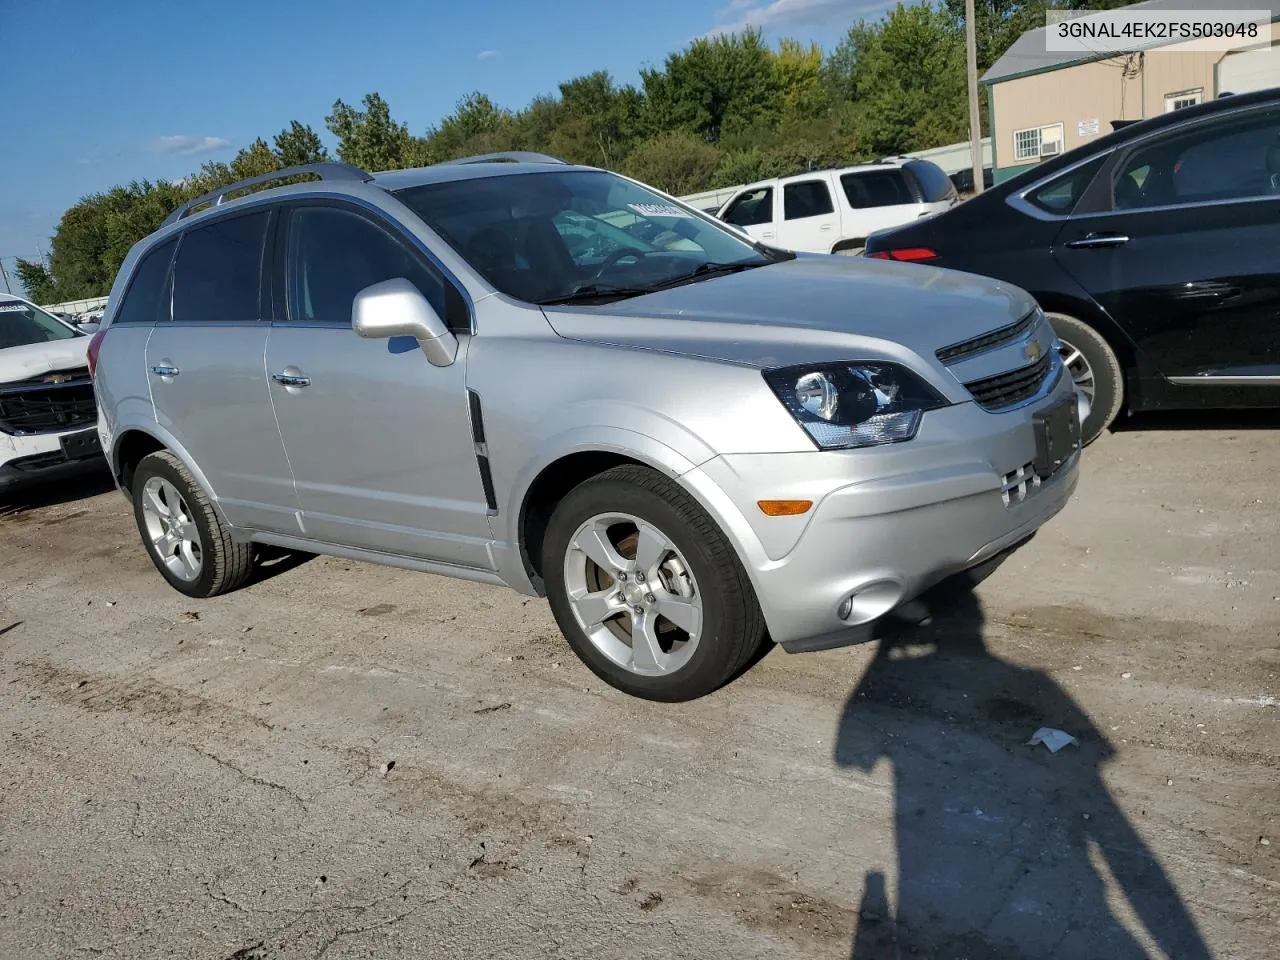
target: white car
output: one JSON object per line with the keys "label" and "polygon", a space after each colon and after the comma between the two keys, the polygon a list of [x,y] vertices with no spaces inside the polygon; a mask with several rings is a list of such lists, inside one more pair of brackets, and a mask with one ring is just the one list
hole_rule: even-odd
{"label": "white car", "polygon": [[74,470],[103,457],[96,427],[97,408],[86,357],[89,338],[77,329],[20,297],[0,294],[0,489]]}
{"label": "white car", "polygon": [[871,232],[897,226],[948,209],[960,200],[953,182],[939,166],[927,160],[895,157],[872,164],[808,173],[762,181],[743,187],[721,207],[716,216],[768,245],[797,252],[858,255]]}

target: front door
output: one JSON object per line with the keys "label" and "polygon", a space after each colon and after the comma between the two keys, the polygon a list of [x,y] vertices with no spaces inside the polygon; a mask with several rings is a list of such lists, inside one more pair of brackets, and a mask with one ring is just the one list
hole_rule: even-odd
{"label": "front door", "polygon": [[[470,425],[465,376],[470,333],[461,328],[469,316],[456,290],[394,227],[348,205],[297,204],[289,209],[285,238],[276,271],[287,301],[284,316],[273,324],[267,344],[266,365],[275,411],[296,482],[306,536],[319,541],[491,570],[487,545],[491,535]],[[458,320],[459,351],[453,365],[432,367],[414,339],[364,340],[352,329],[352,303],[357,292],[368,285],[396,277],[409,278],[446,319]]]}
{"label": "front door", "polygon": [[166,310],[155,326],[146,345],[146,366],[157,422],[174,436],[206,477],[229,523],[281,533],[298,533],[293,481],[274,417],[262,361],[270,325],[264,319],[261,274],[272,213],[259,210],[197,226],[182,235],[173,269],[171,317]]}
{"label": "front door", "polygon": [[833,202],[828,177],[815,177],[783,183],[781,217],[778,222],[776,245],[787,250],[828,254],[840,239],[840,217]]}
{"label": "front door", "polygon": [[722,216],[723,221],[738,227],[754,239],[773,243],[775,239],[774,208],[774,189],[771,185],[749,188],[736,196],[726,207]]}
{"label": "front door", "polygon": [[1163,133],[1118,157],[1111,170],[1113,199],[1110,211],[1070,218],[1054,242],[1054,257],[1124,327],[1162,375],[1180,384],[1273,387],[1280,385],[1280,176],[1280,111],[1273,107],[1229,115],[1191,128]]}

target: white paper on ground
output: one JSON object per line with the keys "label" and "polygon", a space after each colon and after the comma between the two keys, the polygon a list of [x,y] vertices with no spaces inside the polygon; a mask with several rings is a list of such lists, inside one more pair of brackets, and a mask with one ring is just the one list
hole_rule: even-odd
{"label": "white paper on ground", "polygon": [[1054,754],[1064,747],[1070,744],[1078,745],[1078,740],[1074,737],[1059,729],[1043,727],[1036,731],[1025,745],[1032,746],[1042,743]]}

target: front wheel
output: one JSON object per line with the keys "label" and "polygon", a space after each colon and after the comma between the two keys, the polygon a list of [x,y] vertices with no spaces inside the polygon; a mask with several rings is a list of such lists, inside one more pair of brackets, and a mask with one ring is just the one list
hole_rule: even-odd
{"label": "front wheel", "polygon": [[1118,359],[1106,340],[1094,329],[1076,318],[1056,313],[1046,313],[1060,342],[1060,353],[1065,369],[1072,379],[1081,416],[1081,437],[1083,445],[1089,444],[1111,425],[1123,406],[1123,371]]}
{"label": "front wheel", "polygon": [[752,586],[733,549],[712,519],[682,487],[649,468],[628,465],[611,469],[579,485],[562,500],[550,520],[543,546],[543,569],[553,614],[576,655],[603,681],[631,695],[656,701],[687,701],[713,692],[743,668],[765,641],[765,624]]}

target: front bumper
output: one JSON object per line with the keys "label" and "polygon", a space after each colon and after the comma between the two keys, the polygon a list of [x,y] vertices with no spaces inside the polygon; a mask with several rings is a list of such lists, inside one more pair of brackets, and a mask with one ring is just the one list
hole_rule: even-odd
{"label": "front bumper", "polygon": [[0,489],[53,479],[106,465],[99,443],[88,449],[76,449],[69,454],[63,449],[62,438],[95,430],[90,427],[65,432],[17,436],[0,433]]}
{"label": "front bumper", "polygon": [[[865,450],[719,456],[682,477],[715,516],[734,543],[753,583],[772,639],[789,649],[811,649],[851,642],[865,635],[861,628],[950,576],[980,564],[1024,540],[1064,508],[1078,485],[1079,451],[1049,478],[1021,486],[1016,482],[1035,457],[1033,415],[1074,392],[1066,376],[1035,405],[993,414],[971,402],[928,413],[915,440]],[[802,517],[769,518],[756,505],[762,499],[810,499],[815,505]],[[840,616],[846,598],[850,609]]]}

